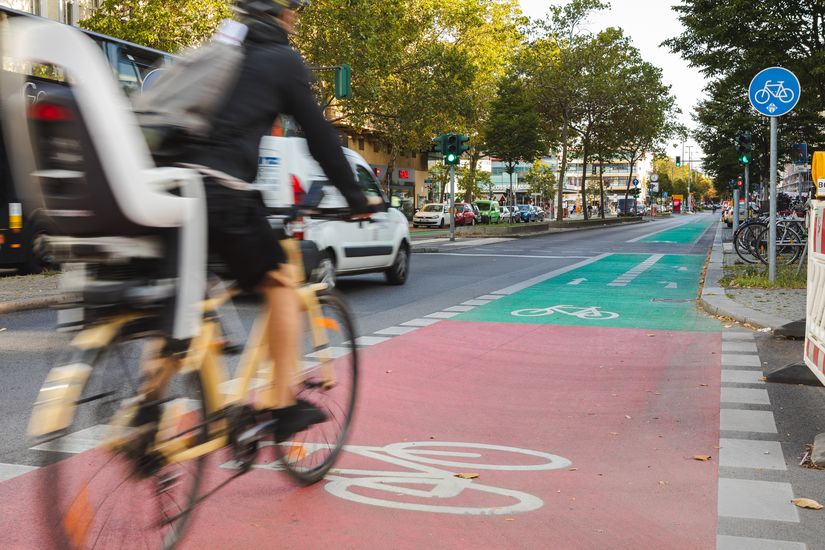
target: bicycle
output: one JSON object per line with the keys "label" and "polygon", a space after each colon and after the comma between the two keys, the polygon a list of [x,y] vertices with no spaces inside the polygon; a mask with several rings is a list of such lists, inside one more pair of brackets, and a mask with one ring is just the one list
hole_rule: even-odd
{"label": "bicycle", "polygon": [[774,84],[771,84],[772,81],[768,80],[762,89],[758,90],[754,95],[754,100],[756,103],[761,105],[766,103],[773,97],[784,103],[791,103],[795,96],[794,92],[792,89],[784,87],[784,81],[780,81]]}
{"label": "bicycle", "polygon": [[[61,548],[173,548],[181,540],[195,507],[232,480],[249,471],[265,439],[273,439],[277,426],[267,389],[274,383],[264,337],[267,320],[263,312],[254,324],[231,382],[222,360],[232,349],[223,333],[219,311],[237,292],[220,288],[203,302],[201,329],[179,358],[172,358],[164,348],[163,325],[156,309],[128,301],[128,305],[103,309],[98,320],[77,334],[71,344],[71,358],[51,370],[35,405],[29,433],[45,442],[39,447],[61,453],[74,453],[78,438],[103,434],[103,442],[87,452],[46,467],[39,500],[54,542]],[[306,319],[302,362],[293,378],[297,396],[325,410],[327,421],[271,445],[286,471],[302,485],[321,480],[336,460],[346,440],[354,414],[357,395],[358,360],[353,323],[345,302],[323,283],[303,284],[298,290]],[[206,456],[225,448],[238,467],[237,472],[207,492],[201,491]],[[284,241],[290,262],[300,268],[302,263],[297,241]]]}
{"label": "bicycle", "polygon": [[558,305],[545,308],[529,308],[512,311],[511,315],[519,317],[537,317],[548,316],[557,313],[576,317],[582,319],[607,320],[618,318],[620,314],[612,312],[603,311],[597,306],[593,306],[580,308],[576,306],[566,305]]}

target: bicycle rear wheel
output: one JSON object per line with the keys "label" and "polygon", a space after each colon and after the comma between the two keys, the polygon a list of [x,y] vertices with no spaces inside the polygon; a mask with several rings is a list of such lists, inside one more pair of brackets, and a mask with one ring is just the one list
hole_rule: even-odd
{"label": "bicycle rear wheel", "polygon": [[738,228],[733,237],[734,248],[738,256],[746,263],[754,264],[759,262],[759,258],[753,247],[756,241],[756,237],[758,233],[764,226],[755,222],[750,222],[744,224]]}
{"label": "bicycle rear wheel", "polygon": [[358,381],[358,359],[354,328],[348,308],[345,303],[337,294],[331,292],[319,296],[321,316],[307,315],[307,322],[323,330],[328,341],[327,350],[317,349],[309,327],[304,328],[304,348],[307,352],[301,367],[296,387],[296,397],[310,402],[324,411],[327,420],[293,436],[290,441],[275,445],[275,452],[287,472],[299,483],[309,485],[323,478],[335,462],[347,439],[355,409]]}
{"label": "bicycle rear wheel", "polygon": [[[802,247],[804,247],[804,242],[797,232],[793,228],[788,225],[783,224],[777,226],[776,233],[776,261],[777,265],[787,265],[793,263],[802,252]],[[768,253],[769,249],[769,227],[765,227],[758,234],[755,239],[755,249],[763,263],[767,264],[769,257]]]}
{"label": "bicycle rear wheel", "polygon": [[[166,384],[163,398],[139,409],[140,420],[128,424],[145,428],[118,427],[118,418],[130,409],[126,403],[137,396],[140,388],[140,366],[143,350],[149,340],[120,337],[103,349],[81,353],[76,360],[87,361],[92,370],[77,405],[73,422],[69,428],[38,448],[54,453],[60,460],[44,469],[39,501],[56,547],[75,550],[95,548],[142,549],[151,548],[172,549],[179,541],[190,518],[191,508],[198,495],[203,467],[203,458],[180,464],[166,465],[161,457],[145,453],[158,429],[164,430],[170,439],[185,431],[201,442],[207,438],[207,428],[203,420],[200,381],[196,374],[176,375]],[[132,442],[117,449],[111,442],[115,439]]]}

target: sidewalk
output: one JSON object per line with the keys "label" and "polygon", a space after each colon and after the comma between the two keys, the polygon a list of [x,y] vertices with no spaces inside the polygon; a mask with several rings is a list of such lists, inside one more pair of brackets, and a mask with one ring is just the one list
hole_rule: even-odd
{"label": "sidewalk", "polygon": [[709,313],[733,319],[738,322],[748,324],[758,328],[767,328],[773,331],[788,324],[805,319],[807,290],[803,289],[737,289],[721,288],[720,281],[724,275],[723,266],[732,265],[737,257],[730,244],[732,231],[720,222],[717,229],[703,288],[701,294],[700,303]]}
{"label": "sidewalk", "polygon": [[48,307],[61,303],[63,294],[59,289],[59,273],[48,273],[40,275],[17,276],[13,275],[7,276],[0,276],[0,315],[14,312]]}

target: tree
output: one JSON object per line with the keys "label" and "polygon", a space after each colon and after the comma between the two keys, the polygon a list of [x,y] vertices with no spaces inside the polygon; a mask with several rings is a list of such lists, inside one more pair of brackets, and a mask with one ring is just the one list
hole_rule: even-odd
{"label": "tree", "polygon": [[332,104],[330,112],[333,120],[358,128],[367,128],[381,136],[390,154],[384,182],[387,186],[400,152],[428,150],[432,136],[455,129],[455,120],[466,120],[470,103],[468,99],[476,70],[463,46],[456,40],[458,29],[445,4],[422,0],[361,0],[347,3],[344,9],[340,0],[316,0],[304,11],[300,20],[295,43],[312,65],[330,66],[348,63],[352,68],[352,99]]}
{"label": "tree", "polygon": [[542,117],[548,142],[559,142],[561,147],[561,161],[559,171],[559,186],[557,200],[557,220],[563,220],[563,190],[568,162],[568,152],[573,142],[574,132],[572,126],[580,117],[581,97],[579,82],[583,64],[581,53],[582,44],[587,42],[589,35],[581,33],[580,27],[591,12],[609,7],[608,3],[598,0],[574,0],[563,6],[550,6],[547,18],[537,21],[533,30],[533,39],[528,43],[520,60],[521,69],[529,81],[529,88],[535,95],[537,106]]}
{"label": "tree", "polygon": [[542,155],[546,149],[541,137],[540,130],[541,121],[523,83],[515,78],[504,77],[499,84],[496,96],[493,101],[490,117],[484,130],[485,140],[489,154],[502,160],[505,164],[505,169],[510,177],[510,192],[512,197],[512,178],[517,164],[522,161],[532,161]]}
{"label": "tree", "polygon": [[825,98],[825,5],[821,0],[765,0],[758,2],[731,0],[722,3],[703,0],[683,0],[675,9],[686,31],[664,43],[713,80],[707,87],[709,98],[699,103],[695,118],[698,124],[696,138],[705,153],[704,165],[715,178],[717,191],[725,193],[727,181],[742,172],[734,155],[733,140],[737,131],[750,130],[753,134],[755,158],[751,165],[752,180],[766,181],[768,177],[768,129],[764,117],[759,117],[750,107],[747,96],[747,88],[752,78],[762,69],[775,65],[787,67],[799,77],[803,92],[795,110],[779,119],[780,158],[787,158],[792,143],[807,142],[810,148],[825,146],[825,114],[821,108]]}
{"label": "tree", "polygon": [[554,198],[556,191],[556,179],[552,169],[540,159],[536,159],[531,168],[525,175],[525,180],[528,186],[528,191],[533,195],[539,195],[543,204],[550,201]]}
{"label": "tree", "polygon": [[79,22],[79,27],[164,51],[174,53],[183,48],[195,46],[209,38],[214,32],[221,20],[230,16],[230,2],[226,0],[176,0],[172,2],[165,0],[105,0],[98,9],[89,17]]}

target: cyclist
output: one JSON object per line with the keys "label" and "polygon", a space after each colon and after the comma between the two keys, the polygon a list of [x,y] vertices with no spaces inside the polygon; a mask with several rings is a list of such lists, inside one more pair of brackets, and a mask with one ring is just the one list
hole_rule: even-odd
{"label": "cyclist", "polygon": [[308,402],[297,400],[288,382],[299,360],[301,333],[301,317],[295,277],[284,252],[268,222],[260,194],[244,188],[257,177],[259,140],[270,133],[279,115],[291,115],[303,129],[310,152],[347,201],[354,215],[373,212],[372,204],[360,189],[333,127],[325,120],[310,88],[310,73],[301,56],[289,44],[289,36],[294,33],[298,12],[309,4],[308,0],[236,0],[236,8],[249,30],[244,44],[245,58],[236,87],[216,116],[208,139],[185,144],[182,162],[210,168],[205,179],[210,248],[220,256],[241,287],[261,293],[269,312],[268,346],[274,363],[276,386],[269,389],[266,401],[276,420],[276,439],[280,441],[326,419],[322,411]]}

